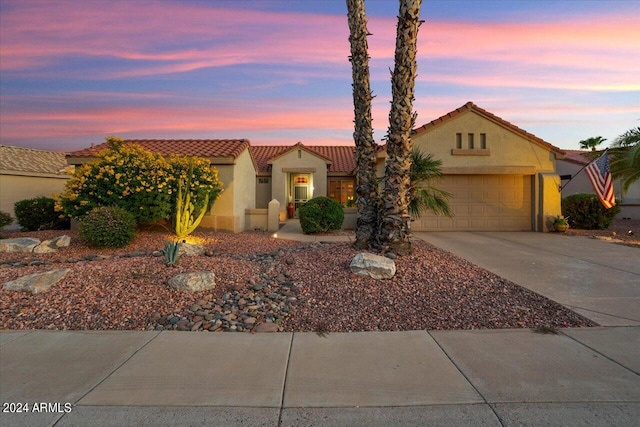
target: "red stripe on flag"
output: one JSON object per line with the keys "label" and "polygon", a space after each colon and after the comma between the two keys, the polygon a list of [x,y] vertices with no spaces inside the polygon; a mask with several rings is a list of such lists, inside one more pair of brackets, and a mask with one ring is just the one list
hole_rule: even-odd
{"label": "red stripe on flag", "polygon": [[[613,189],[612,180],[608,164],[607,152],[605,152],[601,157],[591,163],[585,168],[588,177],[591,182],[595,192],[603,205],[607,210],[615,205],[615,195]],[[600,168],[599,164],[601,165],[602,169]]]}

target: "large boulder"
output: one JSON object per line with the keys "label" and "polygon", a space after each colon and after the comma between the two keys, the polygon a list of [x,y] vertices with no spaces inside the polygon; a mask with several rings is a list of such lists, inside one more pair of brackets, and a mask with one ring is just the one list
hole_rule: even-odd
{"label": "large boulder", "polygon": [[205,247],[201,245],[196,244],[182,243],[180,247],[178,252],[180,256],[201,256],[205,254]]}
{"label": "large boulder", "polygon": [[350,265],[350,269],[352,273],[371,277],[375,279],[387,279],[391,278],[395,275],[396,269],[395,262],[389,258],[368,253],[360,253],[355,256]]}
{"label": "large boulder", "polygon": [[33,253],[46,253],[55,252],[59,249],[64,247],[68,247],[70,243],[70,237],[66,235],[62,235],[49,240],[45,240],[33,249]]}
{"label": "large boulder", "polygon": [[215,287],[215,274],[210,271],[203,271],[199,272],[187,273],[177,275],[171,278],[168,283],[172,287],[179,290],[185,290],[191,292],[196,292],[211,289]]}
{"label": "large boulder", "polygon": [[53,270],[43,273],[39,273],[21,277],[12,281],[4,283],[3,289],[8,290],[21,291],[30,292],[34,294],[47,291],[55,284],[62,280],[71,269],[56,269],[58,270]]}
{"label": "large boulder", "polygon": [[35,247],[41,243],[40,239],[32,238],[12,238],[8,239],[0,239],[0,252],[32,252]]}

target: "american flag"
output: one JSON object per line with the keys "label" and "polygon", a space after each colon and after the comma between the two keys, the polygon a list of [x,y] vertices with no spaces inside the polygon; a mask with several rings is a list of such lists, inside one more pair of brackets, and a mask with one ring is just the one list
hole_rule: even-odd
{"label": "american flag", "polygon": [[608,209],[615,205],[615,197],[612,182],[612,180],[607,152],[605,151],[601,156],[586,167],[586,171],[596,193],[604,207]]}

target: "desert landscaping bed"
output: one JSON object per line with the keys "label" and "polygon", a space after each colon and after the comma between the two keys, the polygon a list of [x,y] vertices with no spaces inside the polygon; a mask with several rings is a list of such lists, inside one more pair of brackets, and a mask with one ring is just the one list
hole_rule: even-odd
{"label": "desert landscaping bed", "polygon": [[[128,248],[113,250],[98,250],[86,247],[74,231],[44,231],[28,233],[5,233],[5,237],[37,237],[42,240],[62,234],[71,235],[71,246],[50,254],[0,253],[0,284],[30,274],[61,268],[71,269],[66,277],[47,292],[35,294],[0,289],[0,329],[107,330],[159,330],[163,329],[223,331],[244,331],[269,330],[331,332],[392,330],[569,327],[595,326],[593,322],[554,302],[422,241],[414,241],[414,254],[396,259],[397,272],[393,279],[377,280],[351,274],[348,265],[357,253],[348,243],[304,243],[275,239],[263,232],[246,232],[237,234],[204,232],[194,235],[208,250],[208,256],[182,257],[174,267],[165,266],[163,257],[157,253],[171,235],[165,232],[140,232]],[[212,270],[216,277],[216,287],[210,290],[192,293],[171,288],[166,282],[178,273]],[[96,254],[107,258],[90,261]]]}

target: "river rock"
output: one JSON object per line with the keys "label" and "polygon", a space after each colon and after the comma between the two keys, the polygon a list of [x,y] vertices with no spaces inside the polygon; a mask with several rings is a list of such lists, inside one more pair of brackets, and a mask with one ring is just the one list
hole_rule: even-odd
{"label": "river rock", "polygon": [[355,256],[350,265],[350,269],[352,273],[371,277],[375,279],[387,279],[391,278],[395,275],[396,269],[395,262],[389,258],[368,253],[360,253]]}
{"label": "river rock", "polygon": [[210,271],[203,271],[199,272],[187,273],[176,275],[169,280],[169,285],[174,288],[180,290],[185,290],[191,292],[196,292],[214,288],[216,284],[215,281],[215,274]]}
{"label": "river rock", "polygon": [[11,238],[9,239],[0,239],[0,252],[32,252],[34,248],[42,242],[38,239],[34,238]]}
{"label": "river rock", "polygon": [[39,273],[21,277],[12,281],[7,282],[3,285],[3,289],[10,290],[30,292],[34,294],[47,291],[55,284],[64,278],[71,269],[56,269],[58,270],[53,270],[43,273]]}

